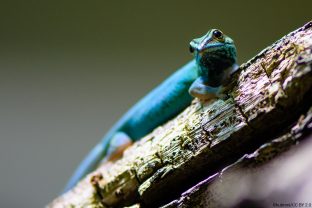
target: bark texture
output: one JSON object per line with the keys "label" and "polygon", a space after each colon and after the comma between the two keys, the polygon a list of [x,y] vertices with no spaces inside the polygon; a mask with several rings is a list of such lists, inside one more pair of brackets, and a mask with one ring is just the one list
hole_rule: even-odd
{"label": "bark texture", "polygon": [[305,116],[301,116],[295,125],[282,135],[263,145],[252,153],[245,155],[237,161],[225,168],[221,171],[207,178],[183,193],[179,198],[163,206],[163,208],[208,207],[228,208],[229,207],[261,207],[265,208],[270,207],[312,207],[312,151],[312,107]]}
{"label": "bark texture", "polygon": [[[211,207],[220,207],[221,195],[213,194],[211,178],[218,178],[221,170],[234,163],[244,155],[255,151],[254,155],[260,152],[262,160],[256,159],[257,164],[261,161],[266,164],[270,159],[289,149],[296,140],[296,136],[291,130],[291,125],[297,121],[300,114],[308,112],[312,102],[311,90],[312,82],[312,21],[281,39],[241,66],[227,87],[228,100],[213,100],[206,103],[202,103],[196,100],[178,116],[164,125],[159,127],[126,150],[122,158],[112,163],[105,163],[79,183],[74,189],[54,200],[48,207],[121,207],[125,206],[142,207],[156,207],[160,206],[171,207],[205,207],[211,202]],[[273,146],[276,144],[273,139],[287,137],[287,145]],[[202,182],[190,189],[192,193],[207,193],[205,194],[191,194],[186,197],[182,193],[202,180]],[[275,147],[266,149],[260,146],[266,143]],[[207,202],[208,195],[211,201]],[[236,202],[229,205],[234,206]]]}

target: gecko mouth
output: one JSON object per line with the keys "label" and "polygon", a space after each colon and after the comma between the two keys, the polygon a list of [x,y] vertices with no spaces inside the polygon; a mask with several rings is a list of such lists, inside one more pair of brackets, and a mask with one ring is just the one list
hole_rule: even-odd
{"label": "gecko mouth", "polygon": [[198,50],[199,53],[202,53],[208,50],[216,48],[222,46],[230,45],[230,43],[223,43],[217,42],[213,44],[210,44],[209,46],[202,49]]}

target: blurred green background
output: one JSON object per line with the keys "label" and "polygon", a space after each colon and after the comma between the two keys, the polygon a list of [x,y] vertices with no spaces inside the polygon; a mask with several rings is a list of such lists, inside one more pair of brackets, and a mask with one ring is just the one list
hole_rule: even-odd
{"label": "blurred green background", "polygon": [[128,108],[178,68],[191,59],[188,49],[188,43],[192,38],[202,36],[209,28],[219,28],[234,39],[238,48],[239,62],[242,63],[273,42],[311,19],[312,0],[300,1],[204,1],[163,1],[151,2],[130,1],[122,3],[118,1],[29,1],[1,1],[0,12],[0,161],[1,168],[0,177],[0,207],[41,207],[57,196],[76,167],[89,150],[94,146],[110,127]]}

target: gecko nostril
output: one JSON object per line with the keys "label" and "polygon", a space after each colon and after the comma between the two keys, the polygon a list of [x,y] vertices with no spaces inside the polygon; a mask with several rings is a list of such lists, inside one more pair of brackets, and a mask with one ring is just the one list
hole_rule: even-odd
{"label": "gecko nostril", "polygon": [[193,53],[194,51],[194,49],[190,44],[189,49],[190,53]]}

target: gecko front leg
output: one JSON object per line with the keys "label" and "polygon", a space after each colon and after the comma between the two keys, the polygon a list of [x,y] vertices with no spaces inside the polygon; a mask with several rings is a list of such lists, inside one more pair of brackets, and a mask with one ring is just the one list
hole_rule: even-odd
{"label": "gecko front leg", "polygon": [[205,84],[204,78],[202,77],[198,77],[193,83],[189,89],[189,94],[200,99],[201,100],[209,100],[215,98],[217,98],[221,87],[211,87]]}

